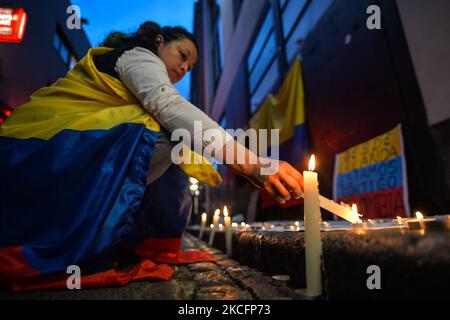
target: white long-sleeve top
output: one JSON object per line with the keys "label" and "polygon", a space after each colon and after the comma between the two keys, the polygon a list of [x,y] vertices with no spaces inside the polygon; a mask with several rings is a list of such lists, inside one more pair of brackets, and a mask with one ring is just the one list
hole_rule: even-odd
{"label": "white long-sleeve top", "polygon": [[[192,141],[196,136],[202,137],[201,146],[203,150],[212,140],[203,139],[205,130],[213,129],[222,136],[222,140],[224,144],[233,138],[220,126],[201,110],[186,100],[171,83],[169,79],[167,70],[164,63],[159,57],[149,50],[141,47],[136,47],[132,49],[124,52],[117,61],[115,69],[118,74],[120,79],[139,100],[143,108],[149,112],[160,124],[168,132],[162,132],[163,135],[171,134],[174,130],[181,128],[186,129],[190,134]],[[167,146],[170,141],[170,136],[168,137],[161,137],[159,147],[157,143],[155,153],[161,153],[150,164],[151,167],[159,169],[159,165],[163,163],[167,167],[167,157],[170,157],[170,150]],[[201,121],[201,133],[198,128],[194,128],[194,121]],[[156,179],[149,176],[148,183],[150,183]],[[156,170],[150,170],[151,175]]]}

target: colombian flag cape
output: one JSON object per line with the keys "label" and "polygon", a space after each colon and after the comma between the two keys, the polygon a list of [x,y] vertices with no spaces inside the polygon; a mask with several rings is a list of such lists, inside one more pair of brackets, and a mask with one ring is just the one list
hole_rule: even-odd
{"label": "colombian flag cape", "polygon": [[[194,251],[179,252],[183,218],[178,217],[180,210],[189,211],[190,207],[178,197],[171,198],[171,191],[185,187],[177,182],[185,173],[213,186],[221,182],[220,176],[206,160],[202,164],[173,166],[166,174],[169,183],[146,189],[149,164],[160,129],[159,123],[143,109],[133,94],[118,80],[98,71],[94,66],[93,57],[108,52],[110,48],[93,48],[68,74],[53,85],[39,90],[32,95],[29,102],[19,107],[0,129],[0,285],[19,291],[66,288],[67,268],[71,265],[79,265],[81,272],[81,288],[123,285],[131,281],[150,279],[169,280],[174,270],[166,264],[188,263],[214,259],[205,253]],[[117,248],[125,244],[134,244],[134,250],[143,259],[126,270],[111,267]],[[142,210],[153,210],[152,217],[143,217]],[[137,230],[141,233],[130,240],[128,235]],[[153,200],[142,207],[144,196]],[[137,226],[139,218],[144,227]]]}

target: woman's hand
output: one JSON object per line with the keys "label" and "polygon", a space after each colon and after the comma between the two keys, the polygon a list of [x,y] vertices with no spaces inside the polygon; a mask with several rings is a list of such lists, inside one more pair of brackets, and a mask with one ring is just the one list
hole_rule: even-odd
{"label": "woman's hand", "polygon": [[277,161],[275,165],[272,161],[272,168],[269,170],[264,170],[265,166],[260,164],[252,165],[248,166],[248,171],[243,173],[246,176],[257,186],[270,193],[280,204],[284,204],[288,200],[292,198],[299,199],[303,192],[303,175],[288,163],[284,161]]}
{"label": "woman's hand", "polygon": [[[278,202],[282,204],[293,197],[297,199],[300,198],[303,192],[303,175],[288,163],[284,161],[280,161],[259,157],[254,153],[238,143],[234,140],[231,140],[216,155],[218,159],[230,167],[238,173],[248,178],[254,184],[258,187],[265,190],[275,197]],[[225,152],[227,149],[234,151],[230,153]],[[239,161],[240,158],[244,161]]]}

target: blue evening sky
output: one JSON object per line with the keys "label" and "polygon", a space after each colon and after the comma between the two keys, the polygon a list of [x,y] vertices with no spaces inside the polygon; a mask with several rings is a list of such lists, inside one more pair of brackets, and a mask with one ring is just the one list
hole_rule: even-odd
{"label": "blue evening sky", "polygon": [[[81,12],[81,16],[89,21],[89,24],[84,27],[92,46],[96,46],[101,43],[108,33],[112,31],[133,32],[138,28],[140,24],[148,20],[153,21],[163,26],[173,26],[177,25],[186,28],[188,31],[193,32],[194,7],[195,0],[94,0],[71,0],[72,4],[80,6]],[[189,72],[182,81],[175,85],[180,92],[184,97],[189,98],[190,78]]]}

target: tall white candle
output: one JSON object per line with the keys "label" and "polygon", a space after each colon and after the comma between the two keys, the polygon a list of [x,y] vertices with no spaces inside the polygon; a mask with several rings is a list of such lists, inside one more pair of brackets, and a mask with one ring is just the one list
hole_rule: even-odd
{"label": "tall white candle", "polygon": [[228,210],[226,206],[225,205],[223,210],[224,214],[225,233],[226,245],[226,249],[227,255],[231,257],[232,255],[232,235],[231,222],[231,218],[228,213]]}
{"label": "tall white candle", "polygon": [[208,244],[210,245],[208,246],[212,246],[214,241],[215,233],[216,228],[217,228],[219,223],[220,209],[216,209],[213,218],[213,222],[211,226],[211,231]]}
{"label": "tall white candle", "polygon": [[207,217],[207,213],[202,213],[201,222],[200,232],[199,235],[199,239],[202,239],[204,231],[206,225]]}
{"label": "tall white candle", "polygon": [[318,176],[316,172],[313,172],[315,165],[315,159],[313,154],[309,164],[309,171],[303,171],[304,181],[304,218],[305,240],[306,275],[307,293],[309,296],[316,297],[321,295],[322,291],[321,268],[322,245],[320,231],[321,218],[319,197],[318,182]]}

